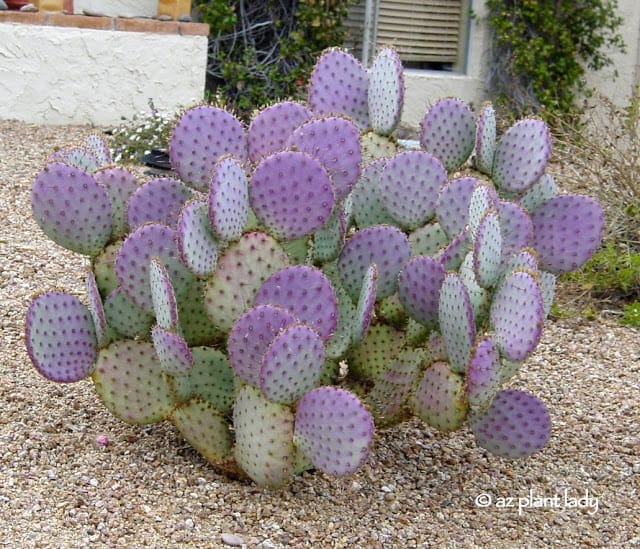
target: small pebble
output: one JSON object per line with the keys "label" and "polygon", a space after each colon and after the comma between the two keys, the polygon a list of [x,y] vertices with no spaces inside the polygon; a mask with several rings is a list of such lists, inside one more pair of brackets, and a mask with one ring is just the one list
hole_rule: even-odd
{"label": "small pebble", "polygon": [[243,538],[237,535],[230,533],[223,533],[221,536],[221,541],[226,545],[237,547],[241,547],[244,543]]}

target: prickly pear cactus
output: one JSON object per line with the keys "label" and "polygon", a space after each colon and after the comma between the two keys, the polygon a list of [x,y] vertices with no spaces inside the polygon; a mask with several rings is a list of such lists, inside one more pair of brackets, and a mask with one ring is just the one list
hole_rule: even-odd
{"label": "prickly pear cactus", "polygon": [[550,415],[539,398],[504,386],[536,349],[553,297],[556,274],[580,267],[598,247],[603,229],[602,209],[587,196],[561,195],[545,168],[551,153],[550,133],[543,122],[529,117],[498,136],[494,110],[486,103],[477,115],[458,98],[435,101],[422,120],[418,150],[402,150],[393,137],[403,105],[403,75],[396,51],[385,47],[369,70],[339,48],[324,52],[311,75],[308,103],[282,102],[259,111],[248,128],[220,107],[198,106],[185,112],[176,125],[170,145],[170,158],[178,176],[141,181],[124,168],[112,166],[107,144],[98,136],[55,153],[35,177],[32,196],[33,216],[46,235],[59,245],[90,258],[86,300],[56,289],[35,297],[26,314],[25,346],[37,371],[49,381],[67,383],[90,378],[100,401],[117,417],[135,424],[170,421],[191,445],[220,470],[245,475],[261,486],[279,487],[306,468],[340,476],[357,470],[369,458],[375,426],[388,428],[415,415],[433,429],[452,431],[468,424],[480,447],[505,458],[523,458],[541,449],[550,437]]}

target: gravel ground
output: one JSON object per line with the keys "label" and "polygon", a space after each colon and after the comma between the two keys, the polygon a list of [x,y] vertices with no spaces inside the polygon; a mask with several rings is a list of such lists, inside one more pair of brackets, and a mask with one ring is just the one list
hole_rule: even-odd
{"label": "gravel ground", "polygon": [[[169,424],[141,427],[127,425],[112,417],[99,403],[89,381],[64,386],[46,381],[34,371],[23,347],[23,317],[34,293],[61,288],[82,294],[82,260],[49,242],[31,219],[29,193],[32,178],[54,147],[81,140],[92,129],[85,127],[52,128],[0,121],[0,319],[1,323],[0,398],[0,545],[11,547],[227,547],[344,547],[367,548],[426,547],[640,547],[640,340],[638,331],[608,321],[550,321],[538,350],[512,384],[537,394],[548,405],[555,429],[546,449],[525,461],[507,462],[476,448],[468,430],[442,436],[413,421],[378,435],[372,456],[361,471],[345,478],[329,478],[319,473],[302,475],[281,491],[271,492],[220,475],[184,443]],[[101,434],[111,441],[105,448],[95,443]]]}

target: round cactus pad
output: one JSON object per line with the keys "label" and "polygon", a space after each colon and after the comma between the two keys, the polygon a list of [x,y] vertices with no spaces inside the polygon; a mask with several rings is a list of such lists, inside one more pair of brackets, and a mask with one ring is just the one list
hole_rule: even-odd
{"label": "round cactus pad", "polygon": [[527,457],[543,448],[549,440],[551,432],[551,421],[546,406],[535,396],[523,391],[511,389],[499,391],[486,412],[471,417],[470,425],[479,446],[498,456],[510,459]]}
{"label": "round cactus pad", "polygon": [[501,227],[498,216],[495,212],[488,212],[482,219],[478,225],[473,247],[473,267],[476,279],[479,285],[485,288],[491,287],[494,283],[499,273],[503,255],[502,250],[502,240]]}
{"label": "round cactus pad", "polygon": [[453,370],[462,373],[466,371],[468,362],[475,342],[476,330],[473,310],[467,289],[459,275],[450,273],[445,276],[440,292],[438,314],[442,337]]}
{"label": "round cactus pad", "polygon": [[438,218],[438,222],[449,238],[452,238],[463,230],[468,222],[470,201],[475,188],[480,180],[473,177],[462,177],[453,180],[443,186],[438,195],[436,206],[436,213]]}
{"label": "round cactus pad", "polygon": [[352,340],[354,344],[360,343],[367,332],[372,320],[377,294],[377,278],[378,280],[377,268],[375,264],[371,264],[366,273],[356,308],[356,312],[352,332]]}
{"label": "round cactus pad", "polygon": [[210,402],[196,397],[183,405],[178,406],[170,415],[173,423],[184,438],[192,446],[211,463],[216,464],[222,462],[231,456],[232,440],[226,420],[221,414]]}
{"label": "round cactus pad", "polygon": [[298,126],[314,115],[307,107],[300,103],[292,101],[283,101],[270,106],[263,109],[254,116],[248,130],[248,136],[249,156],[252,162],[256,163],[262,158],[283,149],[288,138]]}
{"label": "round cactus pad", "polygon": [[138,188],[139,184],[135,175],[126,169],[119,167],[109,167],[94,171],[93,176],[97,182],[107,190],[111,201],[113,220],[112,233],[112,237],[119,237],[125,235],[129,228],[127,220],[127,211],[129,199]]}
{"label": "round cactus pad", "polygon": [[384,225],[377,225],[362,230],[356,233],[347,240],[338,260],[338,268],[342,284],[355,301],[359,297],[365,275],[371,264],[375,264],[378,270],[378,298],[387,297],[395,292],[397,287],[397,276],[403,266],[410,257],[411,251],[408,239],[404,233],[396,227]]}
{"label": "round cactus pad", "polygon": [[84,255],[95,256],[102,251],[112,233],[113,217],[110,195],[93,177],[79,168],[61,163],[51,163],[38,173],[32,187],[32,212],[35,220],[46,235],[62,247]]}
{"label": "round cactus pad", "polygon": [[295,450],[293,444],[294,417],[290,407],[269,401],[256,389],[248,385],[242,387],[237,395],[233,413],[233,423],[236,436],[235,457],[238,464],[247,475],[260,486],[276,488],[285,484],[293,472],[295,463]]}
{"label": "round cactus pad", "polygon": [[342,200],[348,195],[359,177],[361,161],[360,136],[358,129],[350,119],[336,116],[327,116],[307,121],[301,125],[291,134],[286,143],[287,147],[308,153],[320,161],[328,173],[331,179],[336,200]]}
{"label": "round cactus pad", "polygon": [[381,377],[391,362],[396,359],[405,344],[404,333],[386,324],[375,324],[369,328],[361,343],[350,350],[348,358],[349,371],[360,378],[375,379]]}
{"label": "round cactus pad", "polygon": [[248,157],[248,149],[246,132],[242,124],[232,115],[221,108],[210,106],[199,106],[188,110],[180,117],[173,131],[170,142],[169,151],[172,167],[186,183],[200,191],[206,192],[210,183],[211,173],[216,163],[222,156],[230,154],[244,162]]}
{"label": "round cactus pad", "polygon": [[118,251],[115,264],[115,272],[121,286],[131,300],[139,307],[145,311],[153,313],[153,305],[149,275],[149,266],[151,259],[155,257],[161,261],[169,274],[178,300],[186,292],[189,286],[193,281],[193,276],[180,260],[176,244],[174,230],[165,225],[157,224],[147,224],[139,227],[127,237]]}
{"label": "round cactus pad", "polygon": [[229,247],[219,260],[215,276],[207,281],[205,292],[205,310],[215,325],[224,330],[229,330],[237,319],[253,304],[256,293],[264,281],[273,273],[290,265],[287,254],[273,238],[261,232],[246,233],[239,241]]}
{"label": "round cactus pad", "polygon": [[269,400],[285,404],[292,404],[301,397],[304,393],[317,385],[323,369],[325,358],[323,343],[316,331],[304,324],[295,324],[285,328],[277,334],[263,355],[259,376],[260,390]]}
{"label": "round cactus pad", "polygon": [[232,157],[225,157],[218,162],[214,169],[208,196],[209,214],[211,225],[217,237],[225,241],[236,240],[241,236],[247,224],[249,212],[248,181],[242,164],[236,159]]}
{"label": "round cactus pad", "polygon": [[390,135],[399,123],[404,102],[404,71],[401,59],[396,50],[390,47],[384,47],[377,55],[369,71],[368,103],[371,126],[376,133],[383,135]]}
{"label": "round cactus pad", "polygon": [[344,389],[336,387],[319,387],[308,392],[299,401],[296,412],[294,438],[295,444],[311,461],[316,468],[327,474],[343,475],[356,471],[368,458],[374,432],[373,417],[355,395]]}
{"label": "round cactus pad", "polygon": [[412,256],[424,255],[429,256],[435,256],[440,249],[447,245],[448,239],[446,234],[441,227],[439,223],[431,223],[423,226],[410,233],[409,238]]}
{"label": "round cactus pad", "polygon": [[193,364],[193,356],[185,340],[179,335],[156,324],[152,329],[151,333],[155,351],[159,359],[162,370],[170,374],[181,374],[189,371]]}
{"label": "round cactus pad", "polygon": [[548,160],[551,154],[551,136],[546,123],[541,120],[530,118],[518,122],[509,128],[500,138],[496,148],[492,172],[492,178],[497,186],[509,192],[522,193],[531,187],[543,174]]}
{"label": "round cactus pad", "polygon": [[600,244],[604,228],[604,218],[602,208],[595,199],[582,195],[562,195],[550,199],[543,203],[532,215],[533,228],[534,232],[533,245],[539,255],[539,263],[541,268],[556,274],[577,269],[587,261]]}
{"label": "round cactus pad", "polygon": [[101,296],[104,298],[120,285],[115,273],[115,262],[117,254],[122,243],[122,239],[109,244],[96,256],[91,259],[91,268],[94,273]]}
{"label": "round cactus pad", "polygon": [[[347,225],[346,214],[338,208],[334,208],[334,211],[326,223],[313,234],[313,258],[323,263],[336,259],[340,252],[344,243]],[[302,263],[306,260],[308,249],[306,245],[306,239],[303,239],[305,255],[300,257]]]}
{"label": "round cactus pad", "polygon": [[323,340],[327,340],[336,329],[338,313],[337,298],[329,280],[320,270],[314,267],[302,265],[297,265],[280,270],[273,274],[263,283],[255,297],[254,305],[271,304],[281,306],[289,311],[300,320],[316,330]]}
{"label": "round cactus pad", "polygon": [[389,160],[385,165],[380,177],[378,186],[383,205],[391,217],[402,227],[406,229],[414,229],[426,223],[434,214],[439,191],[445,184],[447,180],[446,172],[440,161],[428,152],[417,150],[412,150],[399,153]]}
{"label": "round cactus pad", "polygon": [[258,388],[260,381],[260,367],[265,353],[274,339],[283,329],[297,322],[296,317],[284,308],[273,305],[259,305],[250,309],[239,318],[230,331],[227,346],[230,362],[235,372],[240,379]]}
{"label": "round cactus pad", "polygon": [[552,175],[545,173],[520,197],[519,204],[530,213],[534,212],[545,202],[558,194],[558,187]]}
{"label": "round cactus pad", "polygon": [[104,301],[104,308],[106,321],[109,327],[122,336],[133,339],[137,337],[149,336],[151,327],[154,322],[154,318],[152,314],[141,309],[134,304],[123,290],[118,287],[111,292]]}
{"label": "round cactus pad", "polygon": [[475,116],[469,107],[462,100],[454,98],[442,98],[434,103],[425,114],[421,122],[420,135],[420,143],[424,150],[428,151],[441,161],[447,171],[453,171],[459,169],[470,156],[474,148],[476,133],[476,123]]}
{"label": "round cactus pad", "polygon": [[324,52],[316,62],[309,81],[308,103],[312,111],[319,114],[344,114],[352,118],[362,130],[369,126],[368,88],[369,80],[367,71],[357,59],[347,52],[334,47]]}
{"label": "round cactus pad", "polygon": [[145,183],[136,190],[130,198],[127,211],[127,219],[129,227],[135,228],[148,222],[159,223],[175,227],[180,212],[184,203],[193,197],[193,191],[179,180],[167,177],[153,179]]}
{"label": "round cactus pad", "polygon": [[85,378],[92,372],[97,354],[97,339],[91,314],[88,308],[75,296],[62,292],[49,292],[40,295],[33,300],[27,311],[25,337],[27,351],[37,371],[47,379],[58,382],[74,382]]}
{"label": "round cactus pad", "polygon": [[490,336],[485,336],[477,342],[471,356],[466,378],[466,392],[468,401],[472,410],[485,410],[488,406],[499,389],[500,385],[500,370],[501,366],[498,348],[493,340]]}
{"label": "round cactus pad", "polygon": [[327,221],[333,209],[335,198],[330,176],[320,161],[304,152],[294,151],[283,151],[264,158],[252,173],[249,191],[250,203],[259,221],[278,237],[287,240],[292,240],[312,233]]}
{"label": "round cactus pad", "polygon": [[498,201],[497,208],[499,218],[502,241],[503,257],[507,257],[520,251],[521,249],[531,245],[533,234],[533,225],[529,214],[517,204],[507,201]]}
{"label": "round cactus pad", "polygon": [[408,313],[416,320],[425,325],[430,326],[436,322],[438,318],[439,293],[446,274],[445,270],[441,263],[429,256],[417,256],[410,260],[403,268],[398,277],[398,295],[402,304]]}
{"label": "round cactus pad", "polygon": [[475,151],[475,167],[482,173],[489,175],[492,173],[497,137],[495,111],[491,103],[485,103],[478,114],[476,128]]}
{"label": "round cactus pad", "polygon": [[446,247],[440,250],[435,257],[443,266],[447,270],[457,270],[463,262],[470,248],[469,237],[469,232],[467,229],[463,229],[460,233],[453,238]]}
{"label": "round cactus pad", "polygon": [[528,272],[516,271],[506,277],[497,289],[490,310],[490,322],[502,355],[509,360],[516,361],[524,360],[536,347],[541,337],[544,314],[543,298],[536,278]]}
{"label": "round cactus pad", "polygon": [[387,160],[386,158],[380,158],[368,164],[362,171],[362,173],[351,194],[353,213],[358,228],[362,229],[371,226],[381,224],[393,224],[393,219],[384,207],[381,193],[379,189],[379,180]]}
{"label": "round cactus pad", "polygon": [[213,233],[209,219],[207,204],[203,201],[193,200],[183,206],[176,226],[177,248],[182,261],[194,275],[203,277],[211,275],[216,269],[220,246],[220,242]]}
{"label": "round cactus pad", "polygon": [[434,362],[425,370],[413,396],[412,405],[414,412],[422,421],[439,430],[447,432],[455,430],[462,426],[467,414],[468,408],[464,387],[464,381],[462,375],[453,371],[447,362]]}
{"label": "round cactus pad", "polygon": [[96,391],[102,402],[112,413],[126,422],[140,424],[154,423],[165,419],[174,406],[174,402],[170,388],[163,375],[160,363],[152,343],[138,340],[117,340],[106,348],[100,350],[92,376]]}
{"label": "round cactus pad", "polygon": [[75,147],[64,147],[51,154],[47,159],[47,163],[60,162],[77,168],[87,173],[91,173],[92,172],[100,167],[99,161],[93,153],[84,147]]}
{"label": "round cactus pad", "polygon": [[161,262],[156,258],[152,258],[150,262],[149,269],[150,285],[154,312],[158,325],[166,329],[176,331],[178,330],[178,311],[176,298],[168,271]]}

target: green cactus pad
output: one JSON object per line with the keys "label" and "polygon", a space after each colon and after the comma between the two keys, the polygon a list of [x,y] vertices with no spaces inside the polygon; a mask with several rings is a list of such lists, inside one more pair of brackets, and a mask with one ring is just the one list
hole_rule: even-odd
{"label": "green cactus pad", "polygon": [[419,418],[430,426],[442,431],[448,432],[453,431],[461,427],[467,415],[468,407],[464,386],[464,378],[458,373],[454,372],[446,362],[439,361],[433,363],[425,370],[419,383],[416,388],[411,400],[412,409]]}
{"label": "green cactus pad", "polygon": [[501,386],[511,379],[516,375],[523,365],[523,361],[511,361],[504,358],[500,358],[499,377],[499,382]]}
{"label": "green cactus pad", "polygon": [[404,101],[404,72],[402,62],[396,50],[390,47],[384,47],[378,54],[374,60],[369,72],[368,102],[371,125],[375,132],[382,135],[388,135],[392,133],[400,121]]}
{"label": "green cactus pad", "polygon": [[422,255],[429,256],[433,256],[449,242],[446,234],[443,230],[439,223],[431,223],[421,227],[410,233],[409,238],[411,249],[411,256],[417,256]]}
{"label": "green cactus pad", "polygon": [[153,315],[137,307],[128,297],[126,293],[120,288],[115,288],[107,297],[104,302],[105,319],[109,327],[121,336],[132,339],[139,338],[148,338],[154,319]]}
{"label": "green cactus pad", "polygon": [[502,260],[502,238],[500,222],[497,213],[489,211],[482,219],[478,225],[473,247],[473,268],[476,280],[480,286],[487,288],[491,287],[497,279],[499,273]]}
{"label": "green cactus pad", "polygon": [[452,368],[455,372],[464,373],[466,369],[476,337],[476,329],[473,310],[467,289],[460,276],[454,273],[448,273],[445,278],[440,289],[438,314],[442,337]]}
{"label": "green cactus pad", "polygon": [[344,244],[346,229],[345,215],[341,212],[339,208],[335,208],[332,214],[324,225],[315,231],[313,238],[313,256],[315,260],[322,262],[334,261],[338,256]]}
{"label": "green cactus pad", "polygon": [[356,313],[356,309],[351,298],[341,285],[334,285],[335,290],[338,302],[338,320],[336,329],[325,345],[325,353],[328,358],[338,359],[347,351],[352,339],[353,323]]}
{"label": "green cactus pad", "polygon": [[233,422],[236,437],[235,458],[238,464],[247,475],[260,486],[274,488],[283,486],[292,474],[295,466],[295,451],[293,443],[294,417],[291,409],[287,406],[269,401],[256,389],[250,386],[244,386],[239,390],[234,407]]}
{"label": "green cactus pad", "polygon": [[224,331],[229,331],[235,322],[253,303],[256,293],[264,281],[273,273],[288,266],[289,262],[287,254],[273,238],[261,232],[252,232],[242,236],[240,240],[230,246],[219,260],[215,276],[207,281],[205,289],[205,309],[215,326]]}
{"label": "green cactus pad", "polygon": [[382,158],[369,163],[363,170],[360,178],[356,184],[351,194],[353,215],[357,226],[361,229],[374,225],[385,224],[393,224],[393,219],[383,205],[381,193],[379,189],[379,180],[388,159]]}
{"label": "green cactus pad", "polygon": [[296,409],[294,439],[296,445],[312,462],[315,467],[326,474],[343,475],[353,472],[363,465],[368,457],[374,434],[374,423],[370,413],[355,395],[344,389],[336,387],[320,387],[307,392],[299,402]]}
{"label": "green cactus pad", "polygon": [[186,441],[191,445],[212,464],[218,464],[231,458],[232,446],[232,438],[226,420],[216,408],[209,402],[196,397],[192,399],[187,403],[178,406],[171,414],[171,420]]}
{"label": "green cactus pad", "polygon": [[530,213],[534,212],[546,201],[554,197],[558,194],[558,187],[553,177],[549,174],[544,174],[520,197],[519,204]]}
{"label": "green cactus pad", "polygon": [[377,318],[384,322],[400,328],[404,327],[405,323],[408,319],[407,312],[400,299],[397,292],[379,302],[375,312]]}
{"label": "green cactus pad", "polygon": [[405,262],[410,258],[411,251],[409,242],[405,234],[394,226],[378,225],[361,230],[348,239],[338,259],[338,268],[342,283],[354,300],[358,299],[365,274],[372,263],[377,265],[378,273],[378,298],[387,297],[395,292],[397,288],[397,276]]}
{"label": "green cactus pad", "polygon": [[484,410],[488,407],[500,387],[500,358],[497,346],[490,336],[485,336],[477,342],[474,349],[470,360],[466,378],[466,390],[467,398],[472,411]]}
{"label": "green cactus pad", "polygon": [[177,179],[165,177],[148,180],[132,194],[128,203],[127,214],[127,222],[129,227],[133,229],[147,223],[157,223],[175,227],[180,212],[184,204],[194,196],[193,191]]}
{"label": "green cactus pad", "polygon": [[496,335],[496,341],[503,356],[511,361],[522,361],[536,348],[541,336],[544,317],[544,307],[542,295],[537,281],[532,274],[522,271],[516,271],[508,275],[496,290],[490,311],[490,324]]}
{"label": "green cactus pad", "polygon": [[88,308],[91,314],[95,330],[96,339],[98,347],[104,347],[110,342],[112,335],[106,320],[104,307],[94,275],[92,271],[88,271],[85,277],[85,285],[88,297]]}
{"label": "green cactus pad", "polygon": [[59,162],[79,169],[87,173],[91,173],[100,167],[100,163],[94,154],[85,147],[79,147],[72,146],[68,147],[64,147],[51,154],[47,159],[47,163]]}
{"label": "green cactus pad", "polygon": [[161,366],[152,343],[138,340],[118,340],[99,352],[95,368],[92,374],[96,392],[105,406],[116,416],[129,423],[145,424],[158,422],[165,419],[175,404],[170,388],[162,374]]}
{"label": "green cactus pad", "polygon": [[259,375],[259,382],[261,391],[269,400],[284,404],[292,404],[296,401],[307,391],[317,386],[325,363],[325,358],[323,342],[316,331],[304,324],[293,324],[282,329],[275,337],[263,355]]}
{"label": "green cactus pad", "polygon": [[472,416],[469,423],[479,446],[498,456],[510,459],[515,459],[527,457],[542,449],[549,440],[551,431],[551,422],[549,414],[544,404],[535,396],[526,392],[512,389],[498,392],[489,408],[483,413]]}
{"label": "green cactus pad", "polygon": [[377,293],[377,267],[373,263],[366,272],[362,287],[356,308],[356,312],[353,325],[352,336],[352,342],[357,345],[361,342],[368,330],[372,320]]}
{"label": "green cactus pad", "polygon": [[435,208],[439,191],[445,184],[447,180],[447,175],[443,166],[436,157],[427,152],[419,150],[411,150],[399,153],[386,162],[379,179],[378,187],[383,206],[400,227],[410,230],[416,229],[431,219],[435,213]]}
{"label": "green cactus pad", "polygon": [[106,246],[103,251],[93,258],[91,262],[91,268],[94,273],[99,291],[103,299],[119,286],[118,279],[115,272],[115,265],[116,257],[122,243],[122,241],[117,241]]}
{"label": "green cactus pad", "polygon": [[139,184],[135,175],[126,169],[119,167],[109,167],[100,169],[94,172],[93,176],[98,183],[106,189],[111,200],[113,218],[112,227],[112,238],[118,238],[124,236],[127,232],[129,228],[127,220],[127,209],[130,198],[137,189]]}
{"label": "green cactus pad", "polygon": [[178,304],[178,310],[180,322],[181,333],[190,346],[194,346],[209,345],[220,342],[226,338],[226,333],[215,326],[205,309],[205,303],[203,298],[205,291],[205,282],[196,280],[181,298]]}
{"label": "green cactus pad", "polygon": [[149,313],[153,313],[153,304],[149,279],[149,265],[152,258],[158,258],[163,264],[169,273],[177,299],[180,299],[194,279],[193,274],[189,272],[180,260],[176,244],[175,231],[166,225],[152,223],[141,226],[129,235],[122,244],[117,254],[115,265],[115,272],[121,286],[131,300],[139,307]]}
{"label": "green cactus pad", "polygon": [[282,151],[268,156],[260,162],[252,173],[249,189],[250,204],[259,221],[271,232],[280,239],[293,240],[310,234],[325,224],[333,209],[335,198],[331,179],[329,174],[320,161],[307,153],[296,151]]}
{"label": "green cactus pad", "polygon": [[113,224],[113,216],[110,198],[105,188],[98,184],[92,176],[78,168],[60,163],[51,163],[38,173],[32,187],[32,211],[35,221],[47,236],[57,244],[74,252],[94,257],[103,249],[111,235]]}
{"label": "green cactus pad", "polygon": [[427,326],[432,326],[436,321],[438,317],[439,292],[445,277],[445,268],[436,260],[427,256],[417,256],[410,260],[403,268],[398,277],[398,293],[400,300],[407,311],[414,319]]}
{"label": "green cactus pad", "polygon": [[455,98],[442,98],[434,103],[426,112],[421,122],[420,143],[423,148],[438,158],[449,172],[459,169],[469,157],[474,147],[476,132],[476,121],[473,112],[462,100]]}
{"label": "green cactus pad", "polygon": [[368,331],[360,344],[350,350],[347,359],[350,373],[359,378],[376,379],[380,377],[392,361],[396,359],[405,344],[404,333],[384,324],[378,324],[370,327]]}
{"label": "green cactus pad", "polygon": [[461,265],[458,273],[466,288],[470,299],[475,319],[477,324],[481,324],[488,312],[490,294],[488,290],[479,285],[474,271],[473,262],[473,252],[469,252]]}
{"label": "green cactus pad", "polygon": [[372,162],[378,159],[389,158],[395,155],[400,149],[396,140],[391,136],[383,136],[371,130],[361,134],[360,139],[363,163],[365,167]]}
{"label": "green cactus pad", "polygon": [[109,146],[105,138],[98,134],[91,134],[84,140],[83,147],[93,155],[101,166],[111,165],[113,161]]}
{"label": "green cactus pad", "polygon": [[230,241],[239,239],[247,225],[249,211],[248,180],[241,162],[233,157],[224,157],[216,164],[209,189],[208,202],[208,210],[211,226],[216,236],[223,241]]}
{"label": "green cactus pad", "polygon": [[169,274],[167,270],[161,262],[156,258],[152,258],[149,265],[149,269],[150,285],[154,312],[158,325],[169,330],[178,331],[179,327],[178,310],[175,295]]}
{"label": "green cactus pad", "polygon": [[491,175],[495,153],[497,135],[495,111],[491,103],[487,102],[482,105],[477,117],[475,147],[475,166],[477,170],[484,174]]}
{"label": "green cactus pad", "polygon": [[543,300],[543,309],[545,318],[549,315],[554,298],[557,278],[553,273],[542,271],[538,280]]}
{"label": "green cactus pad", "polygon": [[157,325],[152,328],[151,334],[156,354],[157,354],[162,370],[170,374],[181,374],[190,370],[193,364],[193,357],[191,351],[186,342],[180,335]]}
{"label": "green cactus pad", "polygon": [[203,201],[193,200],[183,206],[176,225],[176,240],[178,252],[181,260],[195,276],[205,277],[211,275],[215,270],[221,244],[213,233],[209,220],[207,204]]}
{"label": "green cactus pad", "polygon": [[185,373],[168,377],[169,384],[180,402],[186,402],[193,397],[196,396],[209,402],[218,412],[225,413],[231,410],[235,399],[235,391],[236,381],[228,357],[218,349],[211,347],[200,346],[191,348],[193,359],[193,366]]}
{"label": "green cactus pad", "polygon": [[477,228],[481,221],[488,212],[493,210],[497,210],[498,204],[498,196],[496,190],[486,184],[481,183],[476,186],[471,196],[469,203],[469,208],[467,220],[468,226],[472,237],[475,238]]}
{"label": "green cactus pad", "polygon": [[473,177],[463,177],[452,180],[442,187],[438,196],[436,206],[436,212],[438,219],[440,225],[449,238],[452,238],[463,230],[467,224],[469,217],[469,207],[472,195],[480,180]]}
{"label": "green cactus pad", "polygon": [[90,311],[77,297],[63,292],[49,292],[40,295],[33,300],[27,311],[25,337],[27,352],[37,371],[47,379],[58,382],[73,382],[86,378],[93,370],[97,352],[96,332]]}

